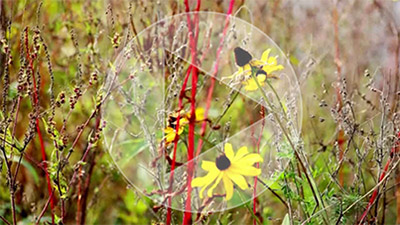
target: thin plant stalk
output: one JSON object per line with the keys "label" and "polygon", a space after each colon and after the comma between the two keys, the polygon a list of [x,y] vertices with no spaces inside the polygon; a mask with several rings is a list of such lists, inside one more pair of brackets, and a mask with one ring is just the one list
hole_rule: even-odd
{"label": "thin plant stalk", "polygon": [[[303,161],[293,143],[290,137],[282,123],[278,115],[272,110],[272,113],[276,121],[280,127],[284,135],[288,141],[295,154],[295,155],[299,162],[310,186],[314,197],[317,203],[322,205],[324,208],[324,204],[314,180],[309,174],[309,168],[305,166],[304,162]],[[264,91],[258,81],[255,75],[255,70],[256,72],[257,68],[252,68],[252,70],[251,75],[262,95],[269,108],[273,108],[271,103],[267,97]],[[328,223],[328,216],[326,212],[325,211],[324,217],[324,221],[327,225]]]}

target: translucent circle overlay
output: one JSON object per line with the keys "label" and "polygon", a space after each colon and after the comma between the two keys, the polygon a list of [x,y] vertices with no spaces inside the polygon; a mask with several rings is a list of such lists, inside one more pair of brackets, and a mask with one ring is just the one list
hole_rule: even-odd
{"label": "translucent circle overlay", "polygon": [[[152,25],[140,33],[128,43],[112,65],[108,72],[104,90],[106,98],[102,110],[104,119],[107,123],[104,133],[106,146],[117,167],[131,185],[158,204],[178,210],[188,210],[186,203],[190,194],[190,211],[203,213],[221,211],[236,207],[251,200],[269,188],[279,188],[277,181],[282,178],[282,174],[293,155],[293,151],[286,136],[290,137],[292,143],[296,143],[301,129],[302,108],[300,90],[296,76],[288,60],[278,46],[264,33],[244,20],[223,14],[206,12],[180,14],[164,19]],[[225,196],[226,191],[222,181],[216,185],[211,197],[207,195],[207,188],[202,199],[200,195],[201,188],[193,188],[188,194],[188,168],[193,170],[193,178],[205,176],[208,172],[201,167],[203,161],[215,162],[224,151],[224,143],[231,143],[235,155],[241,147],[246,146],[250,154],[259,152],[264,161],[258,165],[262,172],[255,181],[255,176],[245,176],[248,188],[244,190],[235,185],[232,198],[227,200]],[[213,77],[215,81],[207,117],[195,123],[195,158],[188,162],[188,145],[187,124],[180,125],[183,129],[176,150],[176,166],[171,177],[171,171],[174,143],[167,143],[165,129],[169,126],[168,119],[179,111],[183,118],[190,110],[190,103],[183,104],[182,108],[178,110],[181,89],[188,69],[192,61],[190,39],[192,33],[197,40],[197,57],[196,66],[199,72],[196,97],[196,108],[207,109],[207,99]],[[253,78],[236,73],[240,68],[236,65],[234,50],[238,47],[244,49],[255,59],[261,59],[267,49],[270,57],[275,57],[282,69],[273,72],[273,77],[262,84],[262,90],[247,90],[245,81]],[[190,97],[192,85],[190,76],[184,94]],[[192,21],[198,21],[198,26],[192,23],[193,32],[189,31],[188,18]],[[205,124],[205,134],[201,134],[202,125]],[[203,144],[196,155],[200,140]],[[187,102],[187,97],[182,97],[182,102]]]}

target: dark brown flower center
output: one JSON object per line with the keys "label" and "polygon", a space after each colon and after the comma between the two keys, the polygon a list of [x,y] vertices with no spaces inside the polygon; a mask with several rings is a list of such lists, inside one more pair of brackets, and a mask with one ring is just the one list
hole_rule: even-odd
{"label": "dark brown flower center", "polygon": [[219,170],[226,170],[231,164],[230,160],[224,155],[226,154],[224,154],[220,156],[216,159],[216,165]]}
{"label": "dark brown flower center", "polygon": [[263,70],[261,69],[263,68],[261,68],[257,71],[256,76],[261,75],[266,75],[267,77],[267,73]]}

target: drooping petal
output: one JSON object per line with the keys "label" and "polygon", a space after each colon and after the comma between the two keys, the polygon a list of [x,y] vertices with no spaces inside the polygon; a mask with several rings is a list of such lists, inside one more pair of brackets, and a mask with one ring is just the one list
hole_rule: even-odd
{"label": "drooping petal", "polygon": [[245,178],[241,175],[233,171],[232,172],[230,168],[229,170],[225,172],[230,179],[243,190],[246,190],[248,188],[248,184]]}
{"label": "drooping petal", "polygon": [[234,162],[240,159],[247,154],[248,154],[248,151],[247,146],[244,146],[240,148],[232,161],[233,162]]}
{"label": "drooping petal", "polygon": [[174,141],[176,136],[177,135],[173,132],[168,133],[165,137],[167,143],[168,142],[169,143]]}
{"label": "drooping petal", "polygon": [[206,175],[202,177],[197,177],[193,179],[191,183],[192,187],[207,186],[212,183],[215,179],[221,172],[217,169],[211,169]]}
{"label": "drooping petal", "polygon": [[176,133],[175,135],[175,130],[173,128],[169,127],[168,127],[164,129],[164,133],[166,134],[165,136],[166,142],[171,142],[175,139]]}
{"label": "drooping petal", "polygon": [[259,154],[253,153],[251,154],[249,154],[243,157],[239,160],[235,161],[235,164],[239,166],[253,166],[254,163],[261,162],[263,161],[263,159]]}
{"label": "drooping petal", "polygon": [[234,165],[233,163],[229,169],[229,170],[231,173],[235,173],[240,174],[246,176],[257,176],[261,174],[261,169],[253,167],[254,166],[246,166],[239,164],[239,166],[236,162]]}
{"label": "drooping petal", "polygon": [[223,176],[223,172],[219,173],[219,174],[216,180],[212,186],[208,189],[207,193],[208,197],[212,197],[212,192],[219,183],[221,180]]}
{"label": "drooping petal", "polygon": [[271,49],[268,49],[264,51],[261,58],[261,61],[266,62],[267,62],[267,61],[269,57],[269,55],[271,51]]}
{"label": "drooping petal", "polygon": [[[244,86],[245,84],[245,90],[248,91],[254,91],[258,89],[258,85],[257,84],[253,78],[251,78],[243,82]],[[264,84],[264,82],[262,82],[260,83],[259,81],[260,86],[263,86]]]}
{"label": "drooping petal", "polygon": [[209,172],[206,176],[202,177],[197,177],[192,180],[191,185],[193,187],[202,187],[202,188],[199,193],[201,199],[202,197],[203,199],[203,193],[205,190],[221,173],[218,169],[214,170],[210,170]]}
{"label": "drooping petal", "polygon": [[233,184],[231,180],[225,172],[223,176],[224,177],[222,177],[225,190],[226,190],[226,200],[230,200],[232,198],[233,192]]}
{"label": "drooping petal", "polygon": [[168,133],[170,134],[166,135],[166,142],[168,142],[169,143],[174,141],[176,136],[176,134],[174,133]]}
{"label": "drooping petal", "polygon": [[230,143],[225,143],[224,147],[224,151],[227,158],[232,162],[234,158],[234,154],[232,146]]}
{"label": "drooping petal", "polygon": [[170,127],[166,127],[164,130],[164,133],[170,133],[174,131],[174,129]]}

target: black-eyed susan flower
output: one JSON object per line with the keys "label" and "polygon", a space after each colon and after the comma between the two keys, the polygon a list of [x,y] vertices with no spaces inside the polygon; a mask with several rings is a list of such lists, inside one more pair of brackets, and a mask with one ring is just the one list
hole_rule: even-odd
{"label": "black-eyed susan flower", "polygon": [[205,176],[196,178],[192,180],[191,185],[193,187],[202,187],[199,193],[201,199],[203,197],[203,193],[212,183],[212,186],[208,189],[207,194],[211,198],[213,194],[213,191],[222,180],[224,188],[226,192],[226,200],[230,200],[233,194],[234,184],[238,186],[240,189],[245,190],[249,188],[249,185],[244,176],[257,176],[261,174],[261,169],[254,167],[255,163],[264,161],[259,154],[253,153],[249,153],[246,146],[241,147],[235,156],[231,143],[226,143],[224,146],[224,154],[223,154],[216,158],[215,162],[203,160],[201,164],[202,169],[208,172]]}
{"label": "black-eyed susan flower", "polygon": [[[167,144],[173,142],[175,139],[177,134],[181,135],[186,125],[189,124],[190,112],[186,113],[182,110],[181,109],[180,116],[179,128],[178,133],[176,130],[178,114],[178,112],[175,112],[168,116],[167,126],[164,130],[165,135],[164,138]],[[196,108],[195,112],[196,118],[196,122],[205,120],[204,119],[204,108],[198,107],[200,108]]]}
{"label": "black-eyed susan flower", "polygon": [[278,77],[272,73],[284,69],[283,65],[278,64],[277,60],[277,56],[269,56],[271,49],[265,50],[262,55],[260,60],[254,59],[248,52],[238,46],[234,51],[235,55],[236,64],[237,64],[239,68],[237,72],[233,74],[230,78],[244,77],[242,82],[246,91],[253,91],[258,89],[258,86],[256,82],[251,76],[252,73],[254,73],[257,80],[260,85],[263,86],[267,78],[276,78]]}

